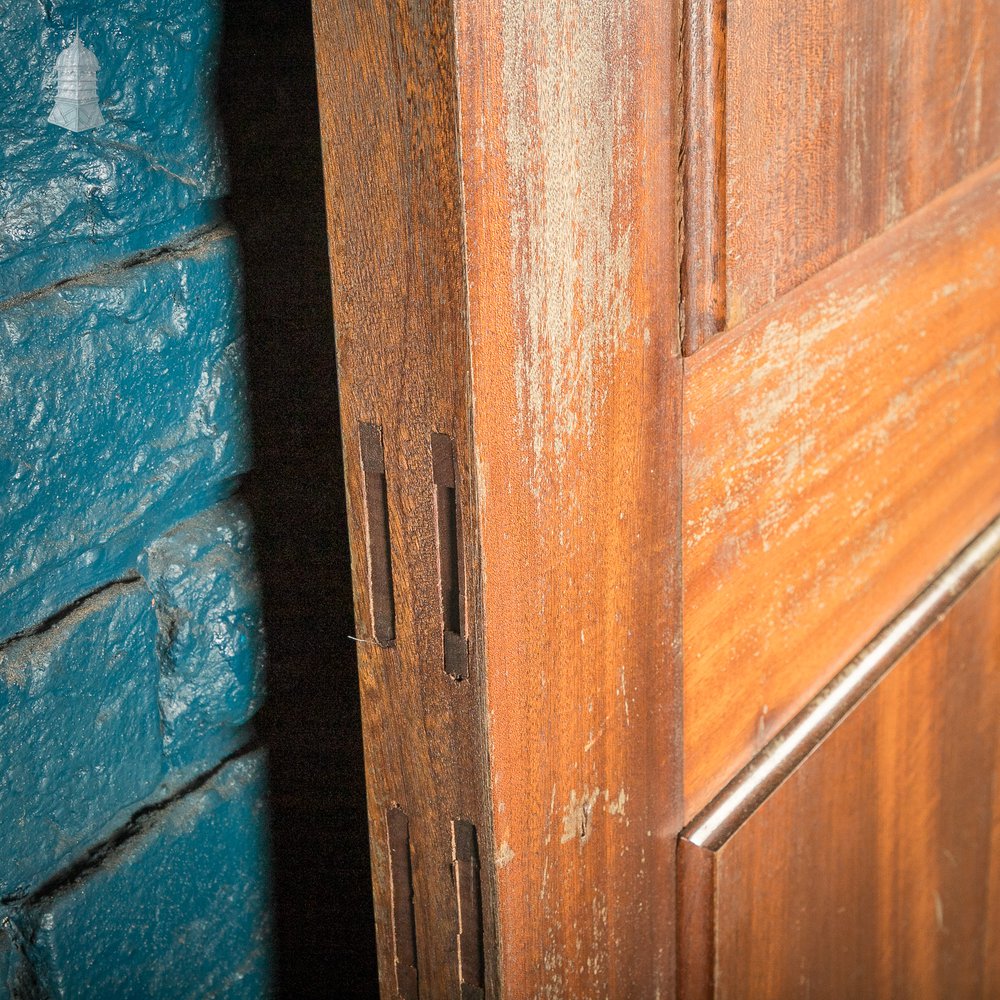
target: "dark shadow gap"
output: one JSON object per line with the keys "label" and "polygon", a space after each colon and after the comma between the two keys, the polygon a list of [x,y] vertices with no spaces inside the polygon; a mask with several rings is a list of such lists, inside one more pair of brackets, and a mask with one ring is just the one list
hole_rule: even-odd
{"label": "dark shadow gap", "polygon": [[356,660],[350,636],[354,629],[335,367],[332,313],[310,3],[306,0],[266,0],[249,4],[229,0],[225,7],[219,101],[231,171],[231,191],[226,210],[241,242],[245,280],[246,327],[255,456],[245,495],[254,515],[269,654],[269,700],[259,723],[270,753],[270,789],[276,929],[281,996],[378,996]]}

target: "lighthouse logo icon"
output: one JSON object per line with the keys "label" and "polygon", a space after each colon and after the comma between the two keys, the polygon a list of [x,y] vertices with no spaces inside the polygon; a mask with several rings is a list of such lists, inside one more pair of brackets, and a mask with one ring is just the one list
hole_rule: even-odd
{"label": "lighthouse logo icon", "polygon": [[105,120],[100,110],[97,89],[97,76],[100,66],[94,52],[82,43],[78,28],[70,45],[66,47],[57,59],[56,72],[58,81],[56,101],[48,120],[52,124],[60,126],[73,132],[81,132],[103,125]]}

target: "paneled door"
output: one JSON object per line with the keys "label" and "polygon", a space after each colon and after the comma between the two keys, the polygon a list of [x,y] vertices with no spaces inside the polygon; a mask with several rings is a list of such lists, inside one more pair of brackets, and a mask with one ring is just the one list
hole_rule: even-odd
{"label": "paneled door", "polygon": [[988,997],[1000,994],[1000,750],[1000,0],[683,0],[314,0],[381,986],[385,998],[587,998]]}
{"label": "paneled door", "polygon": [[683,504],[683,661],[685,829],[680,844],[679,992],[682,997],[993,997],[1000,992],[998,729],[1000,440],[1000,5],[994,2],[716,2],[690,4],[687,39],[685,186]]}

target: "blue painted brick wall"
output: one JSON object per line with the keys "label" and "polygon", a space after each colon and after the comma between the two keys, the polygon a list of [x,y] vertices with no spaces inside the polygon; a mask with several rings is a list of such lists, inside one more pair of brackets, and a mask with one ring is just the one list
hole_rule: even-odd
{"label": "blue painted brick wall", "polygon": [[0,899],[24,894],[85,852],[88,845],[111,835],[141,805],[173,793],[178,785],[238,749],[248,738],[244,725],[254,716],[263,696],[263,640],[249,520],[241,503],[231,499],[187,520],[150,544],[137,561],[143,577],[111,585],[86,598],[42,631],[0,644],[0,831],[6,863],[0,866]]}
{"label": "blue painted brick wall", "polygon": [[[0,117],[3,153],[0,198],[0,301],[141,251],[154,248],[218,217],[217,203],[227,190],[224,157],[212,102],[221,19],[220,0],[118,0],[114,4],[85,0],[33,0],[3,4],[3,85]],[[96,131],[74,134],[46,123],[55,97],[54,63],[79,18],[81,36],[99,59],[98,88],[106,124]]]}
{"label": "blue painted brick wall", "polygon": [[156,622],[150,607],[149,593],[139,582],[114,585],[76,607],[56,628],[8,644],[0,653],[0,834],[5,862],[0,869],[0,898],[24,891],[54,872],[57,864],[81,844],[101,835],[122,810],[152,792],[161,777],[163,755],[157,704],[159,672],[155,654]]}
{"label": "blue painted brick wall", "polygon": [[159,706],[165,757],[172,768],[188,768],[201,761],[218,759],[240,741],[240,727],[254,716],[262,700],[264,667],[259,588],[253,560],[252,537],[248,514],[238,501],[228,501],[185,522],[152,543],[141,556],[138,565],[151,591],[152,603],[159,624],[157,650],[160,667]]}
{"label": "blue painted brick wall", "polygon": [[[263,699],[263,637],[249,517],[234,493],[251,462],[237,241],[219,216],[227,182],[223,146],[212,104],[222,0],[34,0],[6,5],[3,21],[4,89],[0,106],[0,664],[0,998],[263,997],[270,969],[264,762],[253,746],[253,719]],[[78,19],[83,37],[101,62],[98,85],[105,126],[75,135],[46,123],[55,93],[54,63]]]}
{"label": "blue painted brick wall", "polygon": [[270,967],[264,764],[260,752],[229,763],[168,809],[150,811],[137,819],[132,836],[91,859],[91,865],[69,882],[45,887],[39,895],[7,910],[6,921],[0,917],[0,950],[8,953],[8,972],[37,991],[23,995],[75,1000],[202,1000],[206,997],[233,998],[266,996]]}
{"label": "blue painted brick wall", "polygon": [[5,489],[0,519],[0,636],[10,635],[55,612],[82,593],[122,575],[133,563],[143,543],[186,515],[226,495],[234,478],[249,466],[245,381],[240,335],[237,257],[233,238],[217,230],[178,251],[141,266],[85,276],[48,293],[0,311],[0,479]]}

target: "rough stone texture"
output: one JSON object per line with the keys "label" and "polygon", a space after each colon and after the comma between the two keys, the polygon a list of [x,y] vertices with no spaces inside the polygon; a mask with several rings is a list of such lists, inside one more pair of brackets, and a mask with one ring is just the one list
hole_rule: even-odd
{"label": "rough stone texture", "polygon": [[267,995],[270,974],[264,757],[259,753],[229,762],[205,784],[166,807],[138,818],[132,836],[97,859],[94,867],[26,904],[19,917],[30,943],[30,955],[47,997],[77,1000],[203,1000],[207,998],[259,998]]}
{"label": "rough stone texture", "polygon": [[[263,762],[258,754],[219,764],[247,741],[262,698],[261,610],[247,515],[229,496],[249,461],[240,279],[235,240],[218,218],[227,183],[213,98],[223,5],[217,0],[11,0],[4,9],[4,85],[0,113],[0,669],[0,999],[260,997],[268,994],[270,937]],[[97,84],[106,125],[77,135],[46,123],[56,93],[53,66],[78,19],[82,36],[102,62]]]}
{"label": "rough stone texture", "polygon": [[0,908],[0,1000],[50,1000],[32,962],[29,954],[30,944],[25,936],[17,914],[5,908]]}
{"label": "rough stone texture", "polygon": [[143,547],[167,528],[230,492],[233,478],[249,467],[247,408],[235,240],[216,231],[183,250],[134,267],[91,276],[0,311],[0,495],[0,638],[42,621],[79,596],[129,570]]}
{"label": "rough stone texture", "polygon": [[18,958],[13,937],[15,930],[10,919],[2,909],[0,909],[0,998],[7,1000],[11,992],[11,988],[15,975],[14,967]]}
{"label": "rough stone texture", "polygon": [[40,631],[0,645],[0,830],[3,834],[0,868],[0,898],[24,893],[117,824],[127,820],[142,801],[163,797],[200,766],[211,764],[247,741],[243,725],[255,714],[263,698],[263,644],[259,588],[252,553],[250,524],[241,503],[231,500],[191,518],[152,543],[139,561],[145,579],[113,584],[101,590]]}
{"label": "rough stone texture", "polygon": [[250,519],[242,503],[233,499],[190,519],[151,544],[141,558],[139,568],[152,591],[159,624],[158,650],[161,663],[160,706],[165,754],[172,767],[183,767],[228,751],[236,729],[253,717],[263,698],[264,655],[259,586],[253,555]]}
{"label": "rough stone texture", "polygon": [[147,589],[139,582],[112,585],[73,609],[55,626],[0,647],[0,830],[3,834],[0,867],[0,898],[24,891],[53,870],[57,863],[87,841],[100,835],[114,818],[128,818],[122,811],[153,791],[164,769],[157,703],[159,668],[155,653],[156,623]]}
{"label": "rough stone texture", "polygon": [[[91,268],[98,263],[157,246],[212,218],[227,186],[221,140],[215,117],[213,88],[220,29],[221,5],[213,0],[122,0],[112,5],[95,0],[20,0],[4,4],[4,89],[0,120],[4,156],[0,190],[0,301]],[[82,37],[100,60],[98,88],[106,124],[94,131],[74,134],[46,122],[55,97],[54,63],[79,18]]]}

